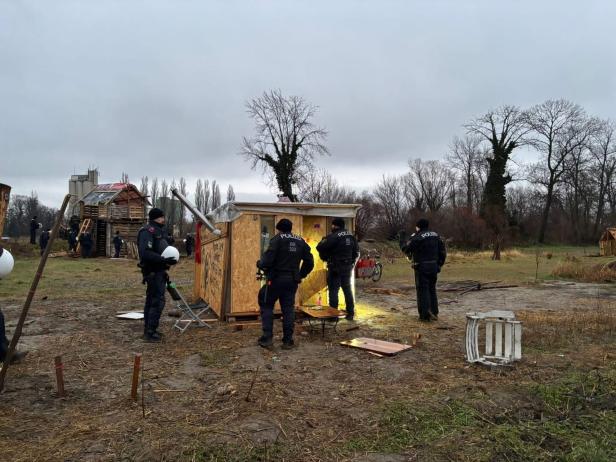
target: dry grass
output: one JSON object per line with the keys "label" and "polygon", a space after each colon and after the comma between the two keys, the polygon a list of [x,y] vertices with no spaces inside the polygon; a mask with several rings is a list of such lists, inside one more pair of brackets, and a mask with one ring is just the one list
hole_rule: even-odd
{"label": "dry grass", "polygon": [[584,308],[574,311],[552,312],[548,311],[532,312],[519,312],[519,319],[523,321],[524,331],[524,337],[523,341],[525,346],[547,350],[566,347],[577,347],[584,344],[593,343],[599,345],[607,345],[616,341],[616,305],[598,299],[596,306],[592,308]]}
{"label": "dry grass", "polygon": [[558,264],[552,271],[551,275],[558,278],[571,279],[578,281],[592,283],[611,282],[616,281],[616,271],[606,265],[598,265],[586,266],[580,263],[578,258],[570,257]]}

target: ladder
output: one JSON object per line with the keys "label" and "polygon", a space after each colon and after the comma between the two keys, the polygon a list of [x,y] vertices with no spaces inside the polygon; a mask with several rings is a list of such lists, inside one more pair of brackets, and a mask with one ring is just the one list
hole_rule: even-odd
{"label": "ladder", "polygon": [[80,236],[88,230],[91,224],[91,220],[90,218],[86,218],[82,223],[78,233],[76,237],[77,241],[76,253],[80,252],[80,244],[79,240]]}

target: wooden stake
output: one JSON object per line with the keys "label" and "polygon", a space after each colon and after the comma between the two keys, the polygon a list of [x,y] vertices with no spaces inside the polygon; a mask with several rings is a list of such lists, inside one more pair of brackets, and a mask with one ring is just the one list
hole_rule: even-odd
{"label": "wooden stake", "polygon": [[53,244],[58,234],[59,228],[62,221],[71,196],[72,195],[66,195],[60,209],[57,214],[50,238],[43,254],[41,258],[34,278],[29,291],[9,346],[7,354],[0,373],[0,393],[4,388],[4,383],[7,371],[21,335],[24,324],[38,285],[43,273],[46,262],[52,249]]}
{"label": "wooden stake", "polygon": [[63,367],[62,360],[61,356],[57,356],[54,358],[57,386],[57,395],[60,399],[66,396],[64,385],[63,371]]}
{"label": "wooden stake", "polygon": [[142,367],[141,365],[142,370],[141,377],[141,401],[143,417],[144,419],[146,416],[145,406],[144,391],[144,365],[142,361]]}
{"label": "wooden stake", "polygon": [[257,376],[260,367],[259,365],[255,371],[251,384],[246,397],[245,400],[245,401],[249,402],[249,398],[252,390],[254,386]]}
{"label": "wooden stake", "polygon": [[131,399],[135,401],[137,400],[137,396],[139,381],[140,370],[141,364],[141,359],[142,355],[140,354],[135,354],[134,361],[133,373],[132,378],[131,395]]}

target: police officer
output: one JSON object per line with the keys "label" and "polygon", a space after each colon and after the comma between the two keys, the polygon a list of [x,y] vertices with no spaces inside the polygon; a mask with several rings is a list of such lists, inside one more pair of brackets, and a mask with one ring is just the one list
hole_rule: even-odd
{"label": "police officer", "polygon": [[194,243],[194,238],[192,234],[188,233],[185,238],[185,245],[187,256],[188,257],[190,257],[193,251],[195,242]]}
{"label": "police officer", "polygon": [[37,216],[33,216],[30,223],[30,243],[34,245],[36,244],[36,230],[40,227],[38,222],[37,221]]}
{"label": "police officer", "polygon": [[93,241],[91,233],[89,231],[85,231],[85,232],[81,234],[79,238],[79,242],[81,247],[82,258],[90,258],[92,250],[93,245]]}
{"label": "police officer", "polygon": [[339,291],[341,287],[344,294],[346,307],[346,319],[352,321],[355,315],[354,306],[354,299],[351,283],[352,272],[359,255],[359,247],[356,239],[351,232],[345,230],[345,223],[343,219],[339,218],[335,218],[332,222],[331,233],[323,239],[317,246],[317,250],[321,259],[327,262],[328,268],[327,275],[327,279],[330,307],[337,309],[339,304]]}
{"label": "police officer", "polygon": [[124,242],[120,235],[120,231],[118,230],[115,235],[113,239],[114,248],[115,252],[114,254],[114,258],[118,258],[120,257],[120,253],[123,242]]}
{"label": "police officer", "polygon": [[314,260],[308,244],[299,236],[292,234],[292,222],[287,219],[281,219],[276,226],[278,233],[271,239],[267,250],[257,263],[257,267],[266,273],[266,283],[259,292],[258,299],[261,314],[263,335],[257,340],[260,346],[267,348],[273,346],[273,312],[275,304],[279,299],[283,315],[283,349],[291,349],[294,345],[293,337],[295,310],[295,297],[298,285],[314,268]]}
{"label": "police officer", "polygon": [[47,228],[46,230],[42,232],[39,239],[40,249],[41,256],[44,252],[46,248],[50,238],[50,228]]}
{"label": "police officer", "polygon": [[[0,362],[4,362],[6,358],[8,352],[9,342],[6,336],[4,316],[0,309]],[[11,359],[11,363],[15,363],[19,362],[26,356],[27,352],[21,352],[15,351]],[[0,265],[3,258],[10,258],[9,252],[4,250],[2,246],[0,246]]]}
{"label": "police officer", "polygon": [[413,261],[419,316],[421,321],[438,320],[438,303],[436,289],[437,276],[446,260],[446,251],[444,243],[437,233],[429,230],[429,223],[427,219],[423,218],[416,222],[416,232],[407,241],[401,232],[400,246],[403,252]]}
{"label": "police officer", "polygon": [[160,317],[165,305],[165,293],[168,280],[167,269],[176,263],[175,259],[162,257],[162,253],[168,245],[166,238],[167,234],[164,226],[165,220],[164,212],[158,208],[154,208],[149,211],[149,223],[140,229],[138,236],[138,245],[140,260],[139,264],[143,275],[143,283],[147,285],[144,309],[144,339],[148,342],[161,342],[161,335],[158,331]]}
{"label": "police officer", "polygon": [[74,229],[70,228],[68,236],[68,240],[69,252],[73,253],[76,252],[77,242],[77,233]]}

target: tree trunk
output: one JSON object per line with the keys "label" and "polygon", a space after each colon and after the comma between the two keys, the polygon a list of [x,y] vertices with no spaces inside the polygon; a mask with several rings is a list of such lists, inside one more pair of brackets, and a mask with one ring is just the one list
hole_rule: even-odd
{"label": "tree trunk", "polygon": [[543,244],[545,241],[545,234],[547,229],[547,225],[549,218],[549,214],[551,207],[553,199],[554,184],[551,180],[548,188],[546,197],[546,201],[542,215],[542,219],[538,239],[538,243]]}

